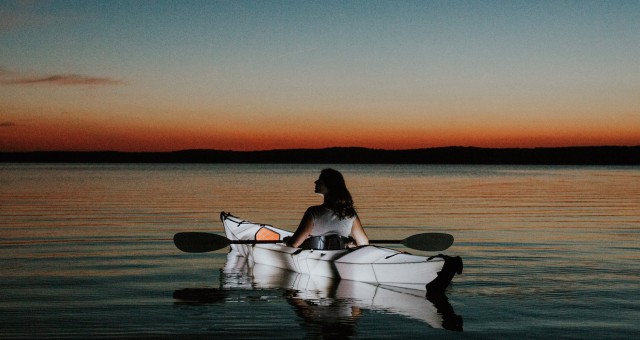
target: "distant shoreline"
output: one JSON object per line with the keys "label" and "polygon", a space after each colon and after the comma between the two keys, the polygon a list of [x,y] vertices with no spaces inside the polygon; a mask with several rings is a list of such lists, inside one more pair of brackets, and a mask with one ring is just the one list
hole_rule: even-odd
{"label": "distant shoreline", "polygon": [[188,150],[169,152],[128,152],[106,151],[85,152],[63,151],[9,152],[0,152],[0,163],[222,163],[293,164],[477,164],[550,165],[640,165],[640,146],[592,146],[590,147],[518,148],[444,147],[402,150],[390,150],[353,147],[340,147],[317,149],[289,149],[261,151]]}

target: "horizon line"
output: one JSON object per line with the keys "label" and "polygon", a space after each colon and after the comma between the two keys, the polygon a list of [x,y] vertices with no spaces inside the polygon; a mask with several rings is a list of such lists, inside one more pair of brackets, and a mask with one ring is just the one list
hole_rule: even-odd
{"label": "horizon line", "polygon": [[223,149],[207,148],[194,148],[180,149],[165,151],[126,151],[110,149],[104,150],[63,150],[59,149],[45,150],[9,151],[0,150],[0,153],[31,153],[46,152],[54,153],[58,152],[95,153],[107,152],[118,153],[169,153],[193,151],[209,151],[232,152],[261,152],[284,151],[299,151],[308,150],[312,151],[338,149],[357,149],[379,151],[408,151],[438,149],[470,149],[493,150],[525,150],[548,149],[564,149],[587,148],[629,148],[640,147],[640,144],[627,145],[603,144],[601,145],[578,145],[556,146],[511,147],[489,147],[473,146],[455,145],[443,146],[423,147],[394,149],[378,148],[359,146],[333,146],[313,148],[302,147],[246,150]]}

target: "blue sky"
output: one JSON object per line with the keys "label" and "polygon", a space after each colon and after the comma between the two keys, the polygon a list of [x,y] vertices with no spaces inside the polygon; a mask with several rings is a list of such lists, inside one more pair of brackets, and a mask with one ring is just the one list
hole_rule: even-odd
{"label": "blue sky", "polygon": [[355,146],[402,148],[460,145],[504,147],[610,144],[640,144],[640,1],[173,1],[5,1],[0,4],[0,146],[1,150],[76,149],[163,150],[196,148],[259,149],[299,147]]}

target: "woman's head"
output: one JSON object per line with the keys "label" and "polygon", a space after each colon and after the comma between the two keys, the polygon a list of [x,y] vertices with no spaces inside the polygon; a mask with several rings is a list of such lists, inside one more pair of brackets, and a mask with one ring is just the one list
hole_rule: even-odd
{"label": "woman's head", "polygon": [[318,193],[325,194],[337,193],[343,191],[348,191],[343,177],[341,173],[333,169],[328,168],[323,170],[322,170],[318,179],[316,182],[316,188]]}
{"label": "woman's head", "polygon": [[325,204],[337,214],[342,219],[349,217],[355,216],[356,213],[353,204],[351,195],[346,186],[345,180],[341,173],[333,169],[329,168],[322,170],[319,178],[316,182],[316,192],[325,195]]}

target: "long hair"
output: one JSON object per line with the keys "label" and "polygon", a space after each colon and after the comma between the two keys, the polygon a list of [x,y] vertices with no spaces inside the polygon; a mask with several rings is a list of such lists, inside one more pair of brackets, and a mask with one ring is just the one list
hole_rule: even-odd
{"label": "long hair", "polygon": [[356,212],[352,198],[350,193],[346,186],[345,181],[341,173],[333,169],[328,168],[321,171],[320,178],[324,183],[327,188],[327,193],[325,196],[325,201],[330,209],[341,219],[355,216]]}

